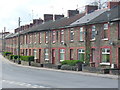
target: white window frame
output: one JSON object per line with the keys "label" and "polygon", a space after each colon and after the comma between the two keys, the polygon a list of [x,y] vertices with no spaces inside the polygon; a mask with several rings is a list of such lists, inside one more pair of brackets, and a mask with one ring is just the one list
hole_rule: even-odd
{"label": "white window frame", "polygon": [[[109,24],[108,23],[106,23],[103,25],[104,33],[107,30],[107,32],[108,32],[108,29],[109,29]],[[103,37],[103,39],[102,40],[108,40],[108,37],[106,38]],[[107,27],[104,26],[107,25]],[[107,33],[108,34],[108,33]]]}
{"label": "white window frame", "polygon": [[[70,41],[74,42],[73,41],[74,41],[74,28],[71,28],[70,30]],[[71,37],[73,37],[73,39],[72,41]],[[71,36],[72,34],[73,36]]]}
{"label": "white window frame", "polygon": [[39,43],[41,43],[41,39],[42,39],[41,35],[42,35],[40,31],[39,33],[39,41],[40,39]]}
{"label": "white window frame", "polygon": [[[52,42],[55,43],[56,41],[56,31],[52,31]],[[54,39],[55,39],[55,40],[54,41]]]}
{"label": "white window frame", "polygon": [[[65,59],[65,49],[61,49],[59,50],[60,55],[62,54],[64,54],[64,59]],[[60,62],[64,61],[64,60],[60,60]],[[61,51],[62,50],[62,51]],[[60,56],[61,57],[61,56]]]}
{"label": "white window frame", "polygon": [[[84,41],[83,35],[84,31],[84,28],[82,27],[80,27],[80,37],[79,35],[80,39],[79,37],[80,41],[83,41]],[[81,39],[81,34],[82,36],[82,40]]]}
{"label": "white window frame", "polygon": [[48,43],[49,42],[48,37],[49,39],[49,32],[45,32],[45,37],[46,35],[45,39],[46,37],[45,43]]}
{"label": "white window frame", "polygon": [[[109,55],[110,55],[110,48],[102,48],[102,55],[106,54]],[[110,65],[110,59],[109,62],[102,62],[104,60],[101,60],[100,66],[101,65]],[[103,50],[103,49],[105,49],[104,53]],[[106,51],[109,50],[109,52]]]}
{"label": "white window frame", "polygon": [[37,36],[37,33],[34,33],[34,40],[35,38],[34,44],[36,44],[37,37],[36,39]]}
{"label": "white window frame", "polygon": [[[44,49],[44,54],[45,56],[44,55],[45,59],[44,57],[45,61],[49,61],[49,49]],[[46,57],[47,55],[48,57],[47,59]]]}
{"label": "white window frame", "polygon": [[63,42],[64,44],[64,40],[61,39],[64,39],[64,30],[61,30],[60,35],[61,33],[60,37],[61,36],[60,38],[62,43]]}
{"label": "white window frame", "polygon": [[37,59],[37,50],[35,48],[33,51],[34,55],[34,59]]}
{"label": "white window frame", "polygon": [[94,25],[93,24],[92,29],[91,39],[93,42],[96,38],[95,39],[96,33],[93,39],[92,37],[94,31],[95,34],[96,30],[96,26]]}

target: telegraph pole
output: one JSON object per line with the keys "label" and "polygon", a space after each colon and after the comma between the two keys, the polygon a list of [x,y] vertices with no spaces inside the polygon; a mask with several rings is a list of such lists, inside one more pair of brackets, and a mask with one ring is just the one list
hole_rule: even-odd
{"label": "telegraph pole", "polygon": [[5,45],[6,47],[5,42],[5,37],[6,27],[4,27],[3,36],[3,50],[5,53]]}
{"label": "telegraph pole", "polygon": [[18,36],[18,64],[20,64],[20,21],[21,23],[20,18],[19,16],[18,23],[18,29],[19,27]]}
{"label": "telegraph pole", "polygon": [[3,53],[3,29],[2,31],[2,55]]}

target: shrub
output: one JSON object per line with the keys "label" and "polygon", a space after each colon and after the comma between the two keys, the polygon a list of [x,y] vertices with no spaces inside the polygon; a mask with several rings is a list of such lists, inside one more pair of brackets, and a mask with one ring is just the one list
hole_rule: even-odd
{"label": "shrub", "polygon": [[34,56],[20,56],[21,60],[26,61],[34,61]]}
{"label": "shrub", "polygon": [[3,55],[6,56],[11,55],[13,53],[11,52],[3,52]]}
{"label": "shrub", "polygon": [[14,55],[13,57],[16,61],[18,59],[18,55]]}
{"label": "shrub", "polygon": [[14,55],[10,55],[9,58],[11,61],[14,57]]}
{"label": "shrub", "polygon": [[62,61],[62,65],[67,65],[74,66],[78,63],[83,63],[83,61],[81,60],[64,60],[66,61]]}

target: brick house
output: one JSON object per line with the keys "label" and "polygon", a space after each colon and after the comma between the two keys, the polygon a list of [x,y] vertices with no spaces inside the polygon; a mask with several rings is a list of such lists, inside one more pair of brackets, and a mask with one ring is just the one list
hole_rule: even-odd
{"label": "brick house", "polygon": [[[97,6],[93,6],[89,5],[86,6],[86,13],[77,14],[77,15],[69,17],[70,18],[67,17],[55,20],[55,21],[51,19],[51,14],[49,19],[51,20],[37,25],[30,24],[27,29],[21,28],[23,29],[15,30],[17,31],[21,30],[20,35],[20,49],[21,55],[33,55],[35,58],[35,62],[43,64],[44,63],[60,64],[61,61],[66,60],[80,60],[84,58],[85,62],[89,61],[90,65],[96,67],[100,66],[101,65],[109,66],[112,68],[119,68],[120,58],[120,29],[119,8],[119,2],[116,3],[112,2],[107,3],[109,4],[108,8],[104,9],[98,10]],[[13,54],[17,54],[18,43],[18,34],[16,31],[16,33],[12,35],[7,37],[6,40],[7,46],[6,44],[7,51],[13,52]]]}

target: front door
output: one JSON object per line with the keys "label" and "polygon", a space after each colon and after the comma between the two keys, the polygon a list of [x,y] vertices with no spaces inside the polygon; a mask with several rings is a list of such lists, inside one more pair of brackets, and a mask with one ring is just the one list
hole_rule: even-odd
{"label": "front door", "polygon": [[55,49],[52,49],[52,64],[55,64]]}
{"label": "front door", "polygon": [[41,49],[39,49],[39,56],[38,63],[40,63],[41,59]]}

